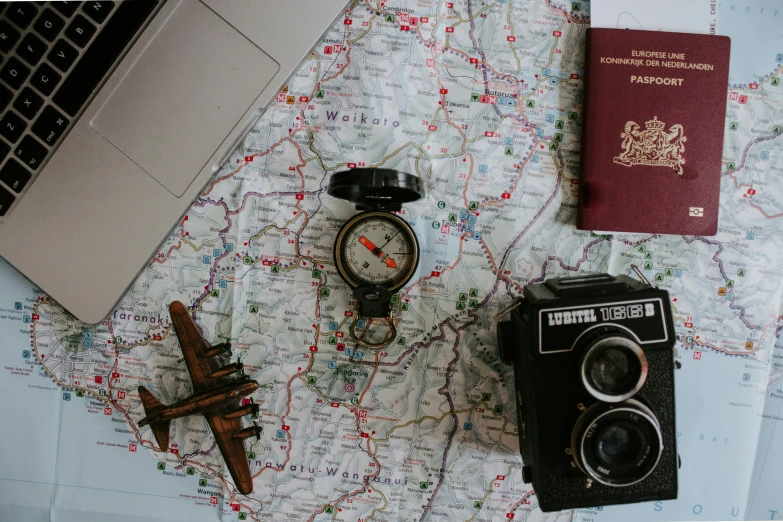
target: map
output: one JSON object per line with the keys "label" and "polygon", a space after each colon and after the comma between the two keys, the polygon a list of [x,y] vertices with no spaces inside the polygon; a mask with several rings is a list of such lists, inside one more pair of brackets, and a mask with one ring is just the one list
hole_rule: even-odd
{"label": "map", "polygon": [[[92,328],[80,323],[0,260],[0,415],[0,519],[32,521],[248,520],[259,521],[620,521],[624,520],[783,519],[779,487],[783,474],[783,398],[783,233],[783,47],[775,3],[720,0],[721,29],[743,54],[728,91],[718,236],[599,235],[575,229],[588,2],[553,0],[359,0],[317,46],[169,237],[105,324]],[[495,317],[528,284],[550,277],[601,272],[632,275],[632,264],[670,293],[678,337],[676,383],[678,451],[682,459],[679,500],[542,514],[531,486],[522,480],[512,368],[498,360]],[[428,196],[397,213],[413,226],[422,248],[417,274],[401,291],[394,311],[400,336],[381,350],[352,348],[347,331],[357,306],[333,264],[332,246],[338,229],[357,209],[325,193],[332,173],[363,166],[391,168],[417,175],[425,182]],[[255,489],[248,497],[235,491],[205,420],[199,416],[173,421],[169,452],[159,452],[149,427],[137,426],[143,414],[137,389],[142,384],[167,404],[191,394],[192,386],[168,316],[168,304],[176,299],[196,308],[195,318],[210,342],[232,342],[235,356],[261,385],[256,395],[263,435],[246,443]],[[762,19],[773,35],[755,41],[754,23],[744,16]]]}

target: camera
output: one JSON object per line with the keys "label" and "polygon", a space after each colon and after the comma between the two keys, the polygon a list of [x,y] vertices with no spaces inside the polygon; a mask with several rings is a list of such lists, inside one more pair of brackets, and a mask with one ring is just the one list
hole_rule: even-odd
{"label": "camera", "polygon": [[526,286],[508,320],[498,324],[499,351],[504,362],[514,364],[520,447],[523,463],[523,480],[532,484],[543,512],[677,498],[678,459],[675,437],[674,370],[674,332],[668,292],[624,275],[597,274],[578,277],[564,277]]}

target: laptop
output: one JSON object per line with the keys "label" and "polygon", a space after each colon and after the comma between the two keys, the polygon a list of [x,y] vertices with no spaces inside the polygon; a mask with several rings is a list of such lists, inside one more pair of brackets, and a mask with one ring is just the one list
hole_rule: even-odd
{"label": "laptop", "polygon": [[137,0],[123,1],[5,3],[0,18],[0,255],[80,320],[93,325],[105,319],[244,134],[335,21],[344,15],[348,0]]}

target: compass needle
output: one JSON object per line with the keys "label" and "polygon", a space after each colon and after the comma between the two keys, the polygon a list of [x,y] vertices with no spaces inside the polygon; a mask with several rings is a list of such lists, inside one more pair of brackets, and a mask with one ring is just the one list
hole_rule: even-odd
{"label": "compass needle", "polygon": [[388,288],[398,288],[410,278],[415,270],[417,242],[413,232],[404,220],[389,213],[366,212],[358,215],[346,224],[344,233],[337,239],[337,268],[352,281],[362,284],[382,285]]}
{"label": "compass needle", "polygon": [[362,235],[359,239],[358,241],[364,246],[375,253],[376,250],[378,250],[376,246],[368,239],[364,236]]}

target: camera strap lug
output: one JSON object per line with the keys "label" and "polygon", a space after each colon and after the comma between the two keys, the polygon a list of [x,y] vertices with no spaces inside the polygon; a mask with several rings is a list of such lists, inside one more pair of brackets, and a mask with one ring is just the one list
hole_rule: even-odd
{"label": "camera strap lug", "polygon": [[632,264],[631,266],[634,271],[639,278],[647,285],[649,286],[657,289],[658,287],[647,279],[647,278],[644,274],[636,264]]}
{"label": "camera strap lug", "polygon": [[495,316],[495,320],[500,321],[517,308],[522,305],[522,299],[520,298],[514,303],[500,312],[500,313]]}

